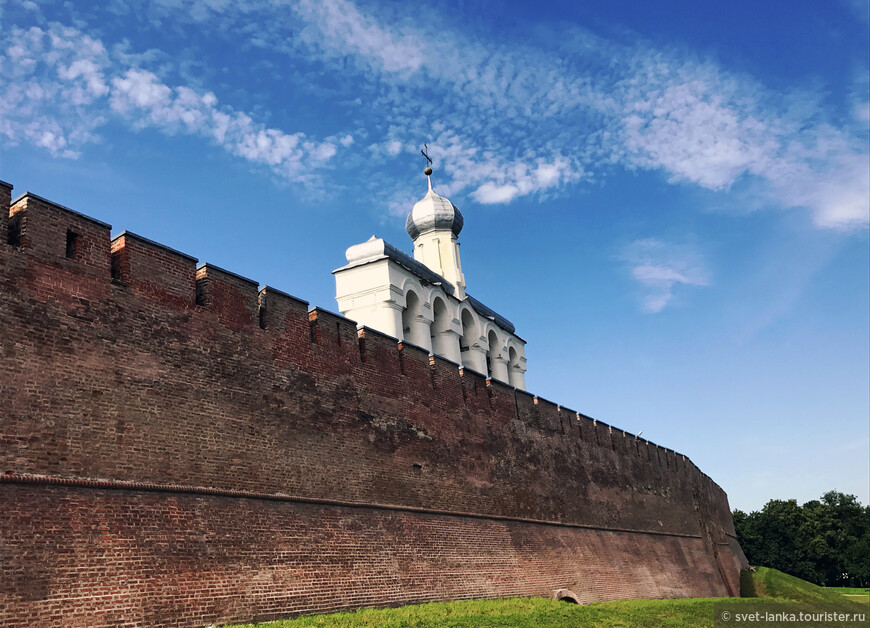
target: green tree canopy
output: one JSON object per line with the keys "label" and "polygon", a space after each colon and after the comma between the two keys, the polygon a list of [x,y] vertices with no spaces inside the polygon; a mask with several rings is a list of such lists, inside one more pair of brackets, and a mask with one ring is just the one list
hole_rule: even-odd
{"label": "green tree canopy", "polygon": [[870,506],[863,507],[855,496],[830,490],[818,500],[812,500],[800,506],[796,500],[771,500],[761,510],[748,513],[735,509],[733,516],[738,539],[750,563],[774,568],[822,586],[870,586]]}

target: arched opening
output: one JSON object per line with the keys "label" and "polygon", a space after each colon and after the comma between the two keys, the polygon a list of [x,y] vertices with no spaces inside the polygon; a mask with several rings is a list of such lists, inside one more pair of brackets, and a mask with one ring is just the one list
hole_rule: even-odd
{"label": "arched opening", "polygon": [[433,354],[441,356],[451,360],[457,361],[457,352],[455,346],[455,334],[450,333],[450,326],[451,318],[444,302],[441,298],[437,297],[433,301],[433,311],[434,319],[430,329],[430,340]]}
{"label": "arched opening", "polygon": [[460,338],[460,352],[464,355],[469,351],[474,342],[474,338],[475,326],[473,318],[468,309],[463,309],[461,314],[462,334]]}
{"label": "arched opening", "polygon": [[496,371],[495,359],[499,357],[498,342],[498,337],[494,330],[490,329],[488,336],[488,348],[486,356],[487,370],[487,374],[489,378],[497,378],[500,376]]}
{"label": "arched opening", "polygon": [[576,595],[573,591],[566,589],[560,589],[555,591],[553,596],[555,600],[568,603],[575,604],[579,604],[579,601]]}
{"label": "arched opening", "polygon": [[462,334],[460,338],[461,365],[481,373],[486,373],[486,364],[483,353],[478,343],[478,338],[477,325],[469,309],[463,309],[461,314]]}
{"label": "arched opening", "polygon": [[517,351],[514,347],[510,347],[508,356],[509,360],[508,370],[509,382],[513,387],[520,387],[518,378],[519,358]]}
{"label": "arched opening", "polygon": [[426,323],[422,316],[422,308],[420,300],[416,293],[409,289],[406,294],[406,305],[402,312],[403,339],[409,343],[422,347],[428,350],[430,349],[430,337],[428,332]]}
{"label": "arched opening", "polygon": [[495,329],[490,329],[487,337],[488,341],[487,362],[490,378],[506,383],[510,383],[507,358],[503,355],[503,340],[500,340],[498,334]]}

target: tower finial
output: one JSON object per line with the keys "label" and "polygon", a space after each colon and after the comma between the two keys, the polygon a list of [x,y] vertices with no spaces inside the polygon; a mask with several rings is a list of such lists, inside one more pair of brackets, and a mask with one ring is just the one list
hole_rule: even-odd
{"label": "tower finial", "polygon": [[426,159],[427,165],[424,170],[424,174],[427,176],[428,180],[429,189],[432,190],[431,179],[431,175],[433,171],[431,167],[433,162],[427,153],[428,149],[428,145],[424,143],[424,149],[421,150],[421,153],[424,157]]}

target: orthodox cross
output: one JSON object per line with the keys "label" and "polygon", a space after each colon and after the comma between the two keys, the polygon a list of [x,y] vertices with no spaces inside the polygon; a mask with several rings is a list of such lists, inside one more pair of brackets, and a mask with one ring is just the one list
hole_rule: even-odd
{"label": "orthodox cross", "polygon": [[424,157],[426,159],[427,165],[424,172],[427,176],[431,175],[432,171],[431,166],[433,162],[427,153],[428,149],[428,145],[424,143],[424,149],[421,150],[421,153]]}

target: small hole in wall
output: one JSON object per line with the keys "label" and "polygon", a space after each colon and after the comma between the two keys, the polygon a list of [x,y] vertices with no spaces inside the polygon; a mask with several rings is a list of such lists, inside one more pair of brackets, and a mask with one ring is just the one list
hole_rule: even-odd
{"label": "small hole in wall", "polygon": [[75,257],[77,252],[77,246],[78,234],[68,229],[66,235],[66,250],[65,254],[66,258],[71,259]]}
{"label": "small hole in wall", "polygon": [[20,214],[17,214],[11,218],[8,224],[7,239],[7,243],[12,246],[17,247],[21,245],[21,218]]}
{"label": "small hole in wall", "polygon": [[423,467],[424,466],[420,463],[413,463],[412,465],[412,469],[417,472],[421,472]]}

